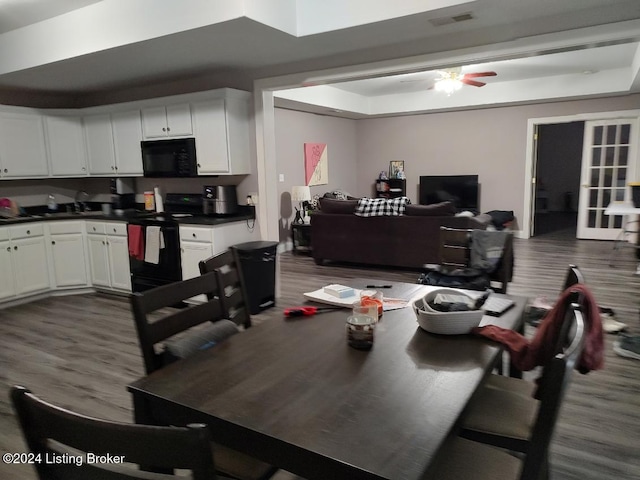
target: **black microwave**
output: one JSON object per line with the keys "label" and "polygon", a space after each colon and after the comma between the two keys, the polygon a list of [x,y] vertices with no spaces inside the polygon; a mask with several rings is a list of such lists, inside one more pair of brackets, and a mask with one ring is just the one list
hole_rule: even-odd
{"label": "black microwave", "polygon": [[198,175],[197,168],[195,138],[181,138],[177,139],[146,141],[141,141],[143,168],[144,177],[194,177]]}

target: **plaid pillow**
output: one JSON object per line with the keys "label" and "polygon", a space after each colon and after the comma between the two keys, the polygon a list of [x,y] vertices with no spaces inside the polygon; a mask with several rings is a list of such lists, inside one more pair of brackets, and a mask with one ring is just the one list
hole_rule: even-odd
{"label": "plaid pillow", "polygon": [[364,217],[383,216],[399,216],[404,214],[406,205],[410,204],[410,201],[408,197],[398,197],[393,199],[377,198],[373,199],[369,198],[363,198],[359,199],[355,212],[356,215]]}

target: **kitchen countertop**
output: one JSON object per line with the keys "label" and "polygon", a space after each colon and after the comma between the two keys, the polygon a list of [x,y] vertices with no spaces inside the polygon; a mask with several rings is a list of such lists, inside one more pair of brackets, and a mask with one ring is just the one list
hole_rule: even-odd
{"label": "kitchen countertop", "polygon": [[[69,212],[47,213],[10,218],[0,218],[0,226],[5,226],[42,221],[65,220],[92,220],[115,221],[126,221],[143,218],[152,218],[157,215],[152,212],[138,211],[126,212],[122,215],[118,215],[114,214],[106,215],[100,211],[77,212]],[[220,217],[197,215],[186,217],[174,217],[172,218],[180,224],[201,225],[212,226],[241,221],[249,220],[253,220],[255,216],[253,211],[241,211],[239,214]]]}

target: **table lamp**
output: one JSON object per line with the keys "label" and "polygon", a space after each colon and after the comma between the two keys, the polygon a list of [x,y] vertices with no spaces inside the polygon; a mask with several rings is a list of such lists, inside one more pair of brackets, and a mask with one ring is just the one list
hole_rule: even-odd
{"label": "table lamp", "polygon": [[303,202],[307,202],[311,200],[310,186],[293,186],[291,192],[292,202],[298,202],[301,208],[294,207],[296,211],[296,215],[293,223],[298,224],[303,224],[305,215]]}

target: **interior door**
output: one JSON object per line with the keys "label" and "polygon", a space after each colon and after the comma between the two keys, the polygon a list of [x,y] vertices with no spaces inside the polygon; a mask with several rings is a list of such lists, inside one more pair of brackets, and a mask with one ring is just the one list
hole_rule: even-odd
{"label": "interior door", "polygon": [[586,121],[583,149],[581,180],[579,203],[577,237],[583,239],[616,240],[622,226],[623,216],[608,216],[603,212],[612,201],[623,201],[630,198],[627,183],[636,178],[638,119],[613,119],[613,120]]}

